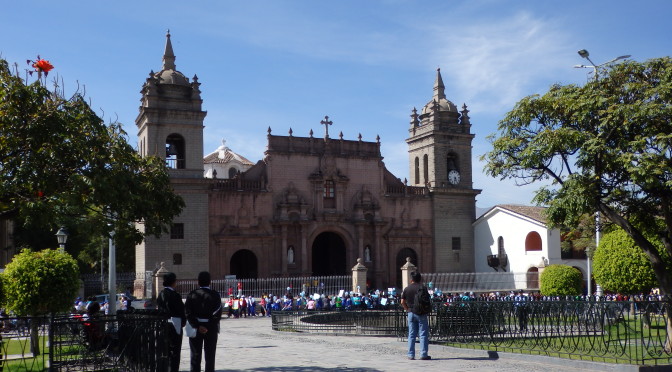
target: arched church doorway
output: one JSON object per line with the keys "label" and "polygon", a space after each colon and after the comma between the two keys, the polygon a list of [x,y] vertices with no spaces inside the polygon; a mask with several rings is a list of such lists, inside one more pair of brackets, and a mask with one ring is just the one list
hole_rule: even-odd
{"label": "arched church doorway", "polygon": [[527,270],[527,278],[526,282],[528,291],[529,290],[538,290],[539,288],[539,272],[537,267],[532,267]]}
{"label": "arched church doorway", "polygon": [[241,279],[252,279],[257,278],[258,272],[258,261],[256,255],[252,251],[245,249],[237,251],[231,258],[230,263],[230,268],[229,272],[233,275],[236,275],[236,278]]}
{"label": "arched church doorway", "polygon": [[346,275],[346,250],[345,243],[341,237],[337,234],[332,232],[325,232],[318,235],[314,241],[312,247],[312,270],[314,276]]}
{"label": "arched church doorway", "polygon": [[407,256],[411,258],[410,262],[417,267],[418,266],[417,253],[411,248],[406,247],[400,250],[396,257],[394,271],[397,279],[396,282],[396,287],[401,289],[402,285],[401,267],[405,265],[407,261],[406,262]]}

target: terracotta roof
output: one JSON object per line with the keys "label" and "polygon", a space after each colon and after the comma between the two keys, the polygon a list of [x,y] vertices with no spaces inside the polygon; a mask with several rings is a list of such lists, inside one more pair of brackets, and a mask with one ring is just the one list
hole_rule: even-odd
{"label": "terracotta roof", "polygon": [[548,222],[543,212],[548,208],[545,207],[529,206],[509,204],[503,205],[497,205],[496,207],[502,208],[527,217],[545,224]]}

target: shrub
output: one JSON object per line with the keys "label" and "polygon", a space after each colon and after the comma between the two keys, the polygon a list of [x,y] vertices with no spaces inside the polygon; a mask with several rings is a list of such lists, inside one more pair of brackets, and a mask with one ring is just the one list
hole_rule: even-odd
{"label": "shrub", "polygon": [[581,293],[582,285],[582,274],[578,269],[565,265],[559,265],[555,264],[547,266],[540,276],[540,291],[542,295],[551,296],[557,296],[578,295]]}

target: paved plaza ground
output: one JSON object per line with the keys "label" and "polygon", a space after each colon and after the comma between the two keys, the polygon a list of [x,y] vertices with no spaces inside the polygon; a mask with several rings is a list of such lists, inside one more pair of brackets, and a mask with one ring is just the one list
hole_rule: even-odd
{"label": "paved plaza ground", "polygon": [[[360,372],[433,370],[438,371],[542,371],[546,372],[557,371],[570,372],[604,370],[622,370],[606,364],[571,361],[554,358],[527,356],[505,353],[500,353],[498,359],[490,359],[486,351],[465,350],[434,345],[430,345],[431,361],[406,360],[406,343],[392,337],[345,336],[319,335],[303,333],[272,331],[270,318],[264,317],[225,319],[221,320],[221,332],[219,336],[216,363],[216,372],[242,371],[279,372],[300,371],[330,372],[341,371]],[[182,353],[181,371],[189,371],[189,351],[188,340],[184,339]]]}

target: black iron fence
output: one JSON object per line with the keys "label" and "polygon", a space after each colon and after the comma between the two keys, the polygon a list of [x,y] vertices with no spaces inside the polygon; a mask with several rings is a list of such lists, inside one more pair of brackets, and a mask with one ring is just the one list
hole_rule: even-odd
{"label": "black iron fence", "polygon": [[[141,279],[145,281],[145,293],[140,297],[151,298],[152,280],[152,271],[147,272],[128,272],[116,273],[116,287],[118,293],[133,292],[135,281]],[[85,274],[81,276],[85,297],[108,293],[108,278],[107,273],[102,274],[98,273],[94,274]]]}
{"label": "black iron fence", "polygon": [[154,311],[143,311],[138,310],[131,312],[120,312],[115,316],[106,316],[84,317],[80,315],[63,315],[52,317],[41,317],[3,318],[0,322],[0,342],[2,355],[0,359],[0,371],[126,371],[130,372],[139,371],[158,372],[167,370],[167,349],[165,333],[168,325],[166,317]]}
{"label": "black iron fence", "polygon": [[[496,351],[524,352],[534,354],[573,358],[612,363],[643,364],[672,364],[672,331],[669,316],[671,310],[669,301],[622,302],[604,301],[472,301],[445,303],[435,303],[434,310],[429,316],[431,341],[454,346]],[[371,310],[343,311],[279,311],[272,314],[273,329],[278,330],[336,334],[384,335],[405,338],[407,334],[406,315],[400,308],[385,311]]]}
{"label": "black iron fence", "polygon": [[[219,292],[222,297],[228,296],[230,293],[236,296],[241,294],[247,296],[254,296],[259,297],[263,294],[272,294],[278,296],[282,296],[289,292],[296,296],[303,292],[306,295],[317,293],[320,294],[338,294],[340,290],[351,290],[352,286],[352,276],[348,275],[341,276],[322,276],[300,277],[274,278],[244,279],[234,279],[212,280],[210,287]],[[178,280],[176,290],[184,297],[192,290],[198,288],[197,280],[194,279]]]}

